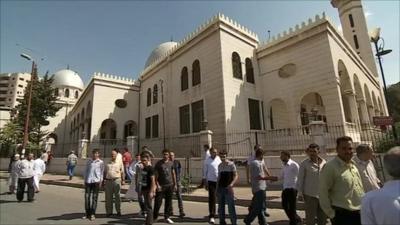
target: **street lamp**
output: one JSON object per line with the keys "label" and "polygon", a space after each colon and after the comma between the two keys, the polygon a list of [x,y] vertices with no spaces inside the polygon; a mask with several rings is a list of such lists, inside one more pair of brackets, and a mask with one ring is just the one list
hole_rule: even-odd
{"label": "street lamp", "polygon": [[29,55],[25,54],[21,54],[20,56],[30,61],[32,61],[32,65],[31,80],[29,89],[28,94],[28,99],[26,115],[25,122],[24,130],[24,134],[22,148],[21,156],[24,157],[25,151],[29,136],[29,125],[31,106],[32,90],[34,81],[35,81],[37,70],[37,65],[36,65],[34,60]]}
{"label": "street lamp", "polygon": [[[381,60],[381,56],[391,53],[393,51],[390,49],[384,49],[384,39],[380,37],[380,29],[379,27],[373,29],[370,34],[370,41],[373,42],[375,47],[376,53],[375,55],[377,56],[379,64],[383,82],[384,86],[384,92],[386,104],[388,104],[388,96],[385,78]],[[395,126],[395,124],[392,125],[393,135],[396,141],[397,139],[397,134]],[[378,44],[379,40],[382,40],[382,44],[378,47]],[[391,111],[388,106],[389,115],[391,116]]]}
{"label": "street lamp", "polygon": [[164,100],[163,82],[164,82],[161,78],[159,81],[160,83],[161,91],[161,95],[162,111],[162,120],[163,136],[163,149],[166,149],[166,144],[165,127],[165,117]]}

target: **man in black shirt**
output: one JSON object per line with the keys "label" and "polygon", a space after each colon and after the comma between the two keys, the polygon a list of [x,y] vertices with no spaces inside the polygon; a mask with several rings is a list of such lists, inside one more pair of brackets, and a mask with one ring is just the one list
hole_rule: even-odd
{"label": "man in black shirt", "polygon": [[158,216],[160,207],[161,207],[163,198],[165,199],[164,212],[164,217],[166,222],[170,224],[174,223],[170,218],[171,209],[172,205],[172,195],[174,190],[176,190],[176,178],[174,170],[172,161],[170,161],[170,152],[167,148],[162,151],[163,157],[164,158],[157,162],[155,166],[155,177],[157,188],[155,199],[154,213],[153,217],[155,221]]}
{"label": "man in black shirt", "polygon": [[140,189],[139,191],[142,196],[143,194],[145,210],[147,214],[145,222],[146,225],[151,225],[153,222],[153,217],[152,200],[154,197],[156,189],[154,170],[152,166],[150,164],[150,158],[148,154],[142,154],[141,156],[141,160],[143,167],[141,171],[141,176],[140,185]]}
{"label": "man in black shirt", "polygon": [[[176,181],[177,187],[175,192],[178,203],[179,211],[179,217],[182,218],[185,216],[184,210],[183,208],[183,204],[181,192],[181,182],[180,184],[182,166],[181,165],[180,161],[175,159],[175,153],[172,151],[170,151],[170,159],[173,163],[174,170],[176,177]],[[171,216],[173,213],[173,209],[171,206]]]}

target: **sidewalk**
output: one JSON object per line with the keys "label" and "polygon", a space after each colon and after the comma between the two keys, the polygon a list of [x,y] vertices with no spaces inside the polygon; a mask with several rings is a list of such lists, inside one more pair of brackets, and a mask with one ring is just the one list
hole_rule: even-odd
{"label": "sidewalk", "polygon": [[[73,187],[78,188],[83,188],[84,186],[83,177],[74,177],[70,181],[67,175],[45,174],[41,179],[40,183],[52,185],[56,185]],[[250,187],[236,187],[234,188],[236,200],[236,205],[245,206],[249,206],[251,201],[252,195]],[[208,192],[204,188],[198,189],[195,186],[190,194],[186,193],[182,193],[184,201],[208,202]],[[281,209],[281,191],[276,187],[271,187],[272,191],[267,191],[267,207],[272,208]],[[8,179],[8,173],[5,171],[0,171],[0,179]],[[126,193],[127,189],[129,188],[129,184],[122,185],[121,193]],[[297,207],[300,211],[304,209],[304,202],[298,202]]]}

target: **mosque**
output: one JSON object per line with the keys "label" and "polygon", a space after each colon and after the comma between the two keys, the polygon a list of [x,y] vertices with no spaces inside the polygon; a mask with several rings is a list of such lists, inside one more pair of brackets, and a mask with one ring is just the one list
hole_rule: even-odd
{"label": "mosque", "polygon": [[[343,30],[343,35],[324,13],[294,26],[264,42],[256,34],[225,15],[218,14],[208,20],[179,42],[163,42],[151,52],[137,80],[107,74],[95,73],[86,87],[77,73],[71,70],[62,70],[54,74],[54,83],[59,100],[63,107],[44,129],[51,132],[47,140],[55,154],[64,155],[70,150],[77,150],[85,139],[90,147],[109,148],[129,146],[127,139],[133,138],[135,145],[133,149],[146,145],[156,152],[165,147],[172,148],[184,155],[191,155],[199,149],[200,134],[205,131],[212,132],[215,143],[229,143],[234,133],[256,132],[266,140],[271,134],[294,127],[305,127],[313,120],[319,120],[329,124],[339,124],[344,127],[343,134],[348,134],[353,123],[371,124],[374,116],[388,114],[372,51],[361,0],[331,0],[332,6],[338,9]],[[278,133],[279,142],[274,144],[284,148],[292,134]]]}

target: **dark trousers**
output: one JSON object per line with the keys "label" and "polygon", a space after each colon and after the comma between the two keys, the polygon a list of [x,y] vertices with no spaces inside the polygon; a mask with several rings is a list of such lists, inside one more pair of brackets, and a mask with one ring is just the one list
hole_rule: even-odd
{"label": "dark trousers", "polygon": [[216,213],[216,190],[217,182],[209,181],[208,182],[208,196],[209,214],[209,218],[214,218]]}
{"label": "dark trousers", "polygon": [[[178,202],[179,214],[182,215],[184,214],[183,202],[182,197],[182,189],[180,184],[178,184],[177,187],[176,191],[174,191],[174,193],[176,197]],[[171,211],[170,215],[173,215],[173,208],[171,204]]]}
{"label": "dark trousers", "polygon": [[161,191],[157,191],[156,193],[154,207],[154,213],[153,218],[156,219],[157,219],[159,214],[159,210],[161,207],[163,198],[165,199],[164,212],[164,218],[166,219],[170,217],[171,210],[172,206],[172,202],[173,188],[172,186],[163,186],[161,189]]}
{"label": "dark trousers", "polygon": [[286,214],[290,221],[290,225],[296,225],[299,221],[300,223],[301,219],[297,214],[296,210],[297,196],[297,190],[292,188],[287,188],[282,191],[282,206]]}
{"label": "dark trousers", "polygon": [[25,189],[25,185],[29,186],[28,187],[27,198],[28,201],[33,201],[34,199],[34,178],[32,177],[28,178],[19,178],[18,181],[18,187],[16,196],[18,201],[22,201],[23,199]]}
{"label": "dark trousers", "polygon": [[143,209],[142,210],[147,212],[147,215],[145,220],[145,224],[147,225],[151,225],[153,222],[153,214],[152,203],[152,199],[150,195],[150,191],[148,190],[144,190],[141,192],[144,200],[143,207]]}
{"label": "dark trousers", "polygon": [[250,207],[249,208],[249,213],[245,218],[244,220],[245,224],[251,224],[256,217],[258,217],[259,224],[261,225],[265,225],[267,222],[263,211],[264,211],[266,207],[265,204],[266,195],[264,190],[259,190],[253,194],[253,196]]}
{"label": "dark trousers", "polygon": [[88,218],[92,215],[95,215],[96,210],[97,206],[98,195],[99,191],[100,183],[85,183],[85,209],[86,215]]}
{"label": "dark trousers", "polygon": [[352,223],[350,224],[354,225],[361,225],[361,222],[360,211],[352,211],[345,209],[337,207],[334,207],[335,212],[335,216],[332,220],[331,218],[332,225],[340,225]]}

